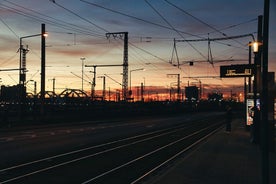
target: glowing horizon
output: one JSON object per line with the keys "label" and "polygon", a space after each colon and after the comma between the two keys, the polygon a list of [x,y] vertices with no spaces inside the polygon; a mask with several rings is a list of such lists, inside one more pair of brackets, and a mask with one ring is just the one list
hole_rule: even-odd
{"label": "glowing horizon", "polygon": [[[211,47],[213,64],[208,63],[208,42],[177,43],[176,47],[181,66],[179,68],[175,66],[177,62],[175,53],[173,53],[173,39],[196,39],[200,37],[209,38],[224,37],[220,32],[216,32],[211,27],[222,30],[225,34],[232,36],[252,33],[256,35],[258,15],[262,14],[263,4],[258,1],[250,1],[250,6],[240,6],[249,2],[249,0],[242,2],[222,2],[218,1],[197,3],[191,2],[187,4],[178,0],[170,1],[210,25],[209,27],[195,20],[189,16],[162,1],[152,1],[151,3],[175,29],[185,32],[180,34],[172,29],[163,28],[149,23],[160,24],[166,27],[170,27],[161,17],[142,1],[135,1],[135,3],[129,3],[122,1],[117,1],[113,3],[105,1],[100,1],[96,4],[131,16],[123,16],[82,2],[58,0],[54,3],[50,1],[30,1],[23,4],[18,0],[5,0],[0,5],[1,12],[0,16],[1,20],[0,25],[1,52],[0,69],[13,68],[18,68],[19,64],[19,37],[40,33],[40,24],[45,22],[48,35],[46,39],[46,90],[50,91],[52,87],[52,78],[56,79],[56,90],[61,91],[66,88],[81,89],[81,57],[85,58],[85,64],[91,65],[104,64],[123,64],[123,43],[121,39],[106,38],[104,29],[111,31],[129,31],[129,37],[129,71],[138,68],[143,68],[147,70],[134,72],[132,76],[132,86],[138,86],[143,82],[148,86],[160,86],[165,88],[175,82],[177,79],[167,78],[167,73],[181,74],[181,87],[187,86],[189,82],[198,82],[198,80],[214,89],[219,88],[233,88],[233,86],[243,86],[244,78],[228,79],[207,78],[219,75],[219,65],[231,64],[248,63],[248,43],[251,38],[244,38],[219,42],[211,42]],[[23,39],[23,44],[28,46],[30,51],[27,55],[27,71],[26,81],[31,80],[37,81],[37,89],[40,89],[40,37]],[[114,90],[122,88],[118,83],[122,83],[122,67],[109,67],[105,68],[97,68],[96,90],[102,90],[102,80],[99,76],[107,75],[111,77],[106,79],[106,87]],[[275,24],[270,25],[270,34],[269,71],[276,71],[276,53],[271,51],[276,49]],[[18,71],[0,72],[1,85],[16,85],[18,81]],[[91,68],[84,68],[84,90],[88,92],[91,88],[92,75]],[[276,21],[275,12],[271,11],[271,23]],[[195,65],[189,66],[186,62],[193,61]],[[13,8],[20,10],[20,14],[13,12]],[[32,85],[28,85],[27,90],[32,92]],[[232,62],[214,62],[228,59]],[[271,2],[271,9],[275,8],[275,2]],[[65,10],[67,9],[76,13],[79,17]],[[130,17],[136,17],[151,23],[135,19]],[[196,78],[199,76],[205,76],[205,78]],[[232,9],[236,10],[234,14]]]}

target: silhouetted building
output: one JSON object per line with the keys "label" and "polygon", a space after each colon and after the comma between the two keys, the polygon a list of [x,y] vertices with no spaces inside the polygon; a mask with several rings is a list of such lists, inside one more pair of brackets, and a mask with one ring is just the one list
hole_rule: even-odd
{"label": "silhouetted building", "polygon": [[189,87],[185,87],[185,92],[186,100],[191,101],[197,101],[199,98],[199,92],[198,87],[194,86],[187,86]]}
{"label": "silhouetted building", "polygon": [[25,98],[26,96],[26,87],[25,87],[22,85],[6,86],[2,85],[1,87],[0,100],[2,101],[9,102],[13,102],[20,101],[20,100]]}
{"label": "silhouetted building", "polygon": [[221,101],[223,98],[223,94],[221,93],[212,93],[208,94],[208,100],[211,101]]}

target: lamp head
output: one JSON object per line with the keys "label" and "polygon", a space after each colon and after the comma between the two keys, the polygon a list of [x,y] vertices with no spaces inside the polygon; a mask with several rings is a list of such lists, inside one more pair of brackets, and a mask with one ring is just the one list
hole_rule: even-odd
{"label": "lamp head", "polygon": [[47,37],[48,35],[48,33],[46,32],[45,33],[44,32],[42,36],[44,37]]}
{"label": "lamp head", "polygon": [[253,47],[253,51],[254,53],[258,53],[259,45],[259,43],[255,41],[255,43],[254,41],[252,45]]}

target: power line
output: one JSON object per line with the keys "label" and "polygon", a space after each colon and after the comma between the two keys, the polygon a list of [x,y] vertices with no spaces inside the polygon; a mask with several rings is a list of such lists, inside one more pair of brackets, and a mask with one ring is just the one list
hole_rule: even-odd
{"label": "power line", "polygon": [[[247,24],[253,22],[255,22],[259,19],[255,18],[253,19],[251,19],[243,22],[228,26],[224,28],[220,29],[220,31],[229,29],[245,24]],[[215,32],[211,32],[209,33],[213,33]]]}
{"label": "power line", "polygon": [[[146,23],[149,24],[159,27],[166,29],[173,30],[175,30],[170,27],[155,23],[156,22],[153,22],[137,17],[131,15],[115,10],[99,5],[95,3],[89,2],[85,0],[80,0],[80,1],[93,6],[109,11],[120,15],[125,16],[129,18],[135,19]],[[177,31],[190,36],[199,37],[198,35],[195,35],[191,33],[186,32],[179,30],[177,30]]]}
{"label": "power line", "polygon": [[[9,3],[14,6],[14,7],[11,7],[11,6],[0,3],[0,4],[4,10],[5,9],[8,10],[12,12],[23,16],[37,21],[40,23],[40,22],[44,22],[51,25],[62,28],[68,31],[69,30],[70,30],[87,35],[92,36],[99,37],[103,38],[105,36],[92,32],[91,32],[86,28],[82,28],[79,26],[60,20],[41,13],[17,4],[15,3],[13,3],[7,0],[3,0],[8,3]],[[35,14],[27,13],[30,12],[34,13]],[[18,7],[21,9],[15,8],[16,7]],[[26,11],[21,11],[24,10]]]}
{"label": "power line", "polygon": [[18,54],[19,53],[15,53],[14,55],[1,62],[2,67],[3,65],[7,65],[7,63],[13,60]]}
{"label": "power line", "polygon": [[[77,32],[80,32],[86,35],[91,35],[91,37],[93,33],[93,37],[95,35],[94,33],[88,32],[88,30],[84,28],[82,28],[76,25],[60,20],[54,18],[40,13],[35,11],[13,3],[15,7],[16,6],[21,8],[8,7],[11,9],[16,13],[38,21],[43,21],[52,25],[54,25],[65,29],[68,30],[68,29],[73,30]],[[158,59],[165,62],[166,63],[168,63],[169,62],[163,59],[164,58],[159,57],[148,51],[144,49],[137,47],[139,46],[134,46],[134,43],[132,46]],[[8,1],[6,0],[6,2],[10,2]],[[171,27],[170,30],[172,30]],[[24,10],[26,11],[21,11]],[[168,26],[167,28],[169,28]],[[195,36],[194,34],[193,36]],[[30,12],[32,13],[29,13]]]}
{"label": "power line", "polygon": [[[13,5],[34,13],[40,15],[38,16],[35,16],[29,13],[24,12],[18,9],[6,5],[0,4],[3,6],[7,8],[13,12],[35,20],[47,22],[52,25],[55,25],[65,29],[68,30],[68,28],[77,32],[80,32],[86,35],[89,35],[94,36],[96,35],[91,35],[91,33],[85,32],[84,31],[79,29],[79,28],[79,26],[74,25],[61,20],[56,19],[47,15],[45,15],[43,14],[27,8],[11,2],[7,0],[3,0]],[[165,60],[149,52],[144,49],[142,49],[137,46],[134,46],[137,48],[141,50],[146,53],[151,55],[166,62]],[[39,17],[39,16],[43,16],[47,18],[43,18]],[[71,26],[78,27],[78,28],[72,28]],[[48,18],[52,19],[53,20],[45,19]],[[70,26],[68,26],[69,24]],[[193,36],[195,36],[194,34]],[[56,5],[56,2],[55,3]]]}
{"label": "power line", "polygon": [[[146,53],[151,55],[155,57],[158,57],[156,56],[148,51],[147,51],[143,49],[138,47],[139,46],[134,46],[134,44],[132,44],[133,46],[141,50]],[[55,2],[52,2],[56,4],[62,8],[63,8],[72,13],[80,18],[83,18],[81,17],[75,13],[68,9],[67,9],[64,7],[58,4],[54,1]],[[159,57],[158,58],[166,62],[165,60]],[[108,32],[110,31],[106,30],[103,28],[104,31]],[[48,16],[48,17],[53,19],[53,18]],[[41,15],[43,15],[42,13]],[[87,20],[86,18],[85,20]]]}
{"label": "power line", "polygon": [[[145,57],[138,52],[137,49],[131,49],[133,50],[133,54],[129,55],[131,57],[136,60],[135,65],[137,61],[138,64],[140,65],[136,67],[139,68],[144,68],[149,67],[154,68],[154,71],[158,72],[157,75],[159,75],[161,77],[163,77],[162,73],[163,74],[162,72],[160,75],[160,72],[162,69],[157,66],[156,66],[145,58]],[[147,71],[149,70],[147,69],[146,69]]]}
{"label": "power line", "polygon": [[[208,27],[214,30],[216,31],[214,32],[218,32],[220,33],[224,36],[226,37],[229,36],[225,33],[224,33],[220,30],[214,27],[198,18],[193,15],[189,13],[183,9],[172,3],[167,0],[163,0],[172,6],[176,8],[182,12],[198,21]],[[243,45],[243,44],[237,41],[237,40],[233,40],[236,42],[241,45]]]}
{"label": "power line", "polygon": [[[162,69],[161,67],[155,65],[154,63],[148,62],[149,63],[144,63],[147,65],[151,67],[153,71],[157,72],[157,75],[161,77],[159,78],[162,78],[164,73],[161,71],[166,70],[167,71],[168,69],[166,65],[166,69]],[[165,59],[159,57],[156,55],[152,54],[152,53],[145,50],[137,46],[132,43],[129,43],[131,46],[135,48],[140,50],[140,51],[144,52],[149,55],[155,58],[164,62],[164,64],[169,64],[167,60],[163,60]],[[181,71],[184,73],[186,73],[180,68],[177,69]],[[140,58],[143,58],[141,55]],[[169,65],[170,67],[173,65]],[[138,54],[137,50],[136,53]],[[149,71],[148,68],[147,71]],[[160,73],[161,72],[161,75]]]}
{"label": "power line", "polygon": [[[175,29],[173,25],[168,22],[170,21],[167,21],[165,17],[161,15],[162,14],[158,12],[157,9],[156,9],[146,0],[144,1],[160,16],[172,29],[173,30],[176,32],[184,39],[183,35],[177,30]],[[193,49],[197,52],[205,59],[207,59],[199,50],[194,47],[191,43],[187,42]]]}
{"label": "power line", "polygon": [[146,51],[146,50],[141,48],[137,46],[132,43],[129,43],[130,45],[148,54],[166,63],[168,63],[165,59],[161,58],[156,55],[153,54],[148,51]]}
{"label": "power line", "polygon": [[245,34],[241,35],[231,36],[216,38],[211,38],[201,39],[185,40],[174,40],[177,42],[188,42],[203,41],[209,41],[224,40],[229,40],[241,38],[246,37],[252,37],[253,41],[255,40],[254,35],[250,33],[251,34]]}
{"label": "power line", "polygon": [[206,26],[216,31],[217,32],[221,33],[223,36],[227,36],[227,35],[216,28],[207,23],[196,17],[190,13],[189,13],[183,9],[172,3],[167,0],[163,0],[166,2],[170,5],[176,8],[184,13],[189,16],[193,18]]}
{"label": "power line", "polygon": [[73,14],[83,20],[102,30],[106,32],[110,32],[108,31],[104,28],[100,26],[85,18],[79,15],[71,10],[70,10],[67,8],[66,8],[63,6],[55,2],[57,1],[54,0],[49,0],[61,8]]}
{"label": "power line", "polygon": [[11,27],[0,17],[0,21],[10,30],[17,39],[19,39],[19,37]]}
{"label": "power line", "polygon": [[[98,26],[86,19],[85,19],[77,14],[68,9],[64,7],[59,4],[55,3],[57,2],[53,0],[49,0],[56,4],[60,7],[70,12],[71,13],[72,13],[78,17],[84,20],[89,22],[90,23],[91,23],[95,26],[107,32],[109,32],[109,31],[105,29]],[[153,54],[145,50],[138,47],[139,46],[134,46],[135,45],[130,43],[131,45],[141,50],[144,52],[145,52],[155,57],[158,57]],[[158,58],[166,62],[165,60],[159,57]]]}

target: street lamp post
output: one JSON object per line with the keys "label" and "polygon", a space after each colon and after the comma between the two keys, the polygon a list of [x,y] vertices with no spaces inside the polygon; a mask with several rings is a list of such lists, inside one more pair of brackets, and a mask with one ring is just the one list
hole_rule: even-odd
{"label": "street lamp post", "polygon": [[26,73],[25,63],[22,63],[22,53],[24,50],[22,43],[23,39],[28,38],[34,37],[41,36],[41,97],[40,95],[41,101],[41,114],[44,114],[44,107],[45,89],[45,38],[47,35],[46,31],[45,30],[45,24],[41,24],[41,33],[39,34],[30,35],[22,37],[20,37],[20,46],[19,50],[20,52],[19,71],[19,85],[20,83],[23,87],[22,90],[24,89],[25,81],[25,71]]}
{"label": "street lamp post", "polygon": [[20,38],[20,47],[19,49],[20,53],[19,51],[20,56],[19,65],[19,84],[23,84],[24,86],[25,80],[25,76],[23,76],[25,71],[26,71],[26,69],[24,65],[26,65],[23,62],[22,57],[23,57],[22,53],[25,49],[26,50],[23,46],[22,41],[23,43],[23,39],[34,37],[41,36],[45,37],[48,35],[45,33],[41,34],[37,34],[21,37]]}
{"label": "street lamp post", "polygon": [[260,60],[258,51],[258,49],[259,51],[257,42],[255,42],[251,45],[253,46],[254,58],[254,73],[253,90],[253,94],[254,110],[253,127],[254,131],[253,134],[253,138],[254,142],[259,143],[260,133],[259,135],[260,129],[259,131],[260,125],[260,114],[257,102],[258,95],[260,91]]}
{"label": "street lamp post", "polygon": [[143,70],[144,72],[144,68],[140,68],[136,69],[130,70],[130,76],[129,74],[130,78],[130,81],[129,79],[130,83],[130,87],[129,96],[131,97],[132,96],[132,92],[131,81],[131,73],[135,71],[142,71]]}
{"label": "street lamp post", "polygon": [[45,69],[46,63],[45,65],[46,55],[45,42],[46,42],[45,38],[47,35],[46,31],[45,30],[45,24],[42,24],[41,27],[41,87],[40,96],[41,104],[40,113],[42,116],[43,118],[44,112],[45,95]]}
{"label": "street lamp post", "polygon": [[24,51],[27,51],[28,50],[24,48],[22,44],[23,39],[28,38],[39,36],[42,34],[34,34],[36,35],[32,35],[21,37],[20,38],[20,42],[19,46],[20,45],[19,49],[20,53],[19,51],[20,56],[18,57],[20,57],[19,64],[19,84],[20,84],[24,85],[25,83],[25,74],[26,70],[25,66],[26,62],[25,64],[26,61],[22,59],[24,57],[25,59],[25,57],[26,52],[25,53],[25,54],[22,54]]}

